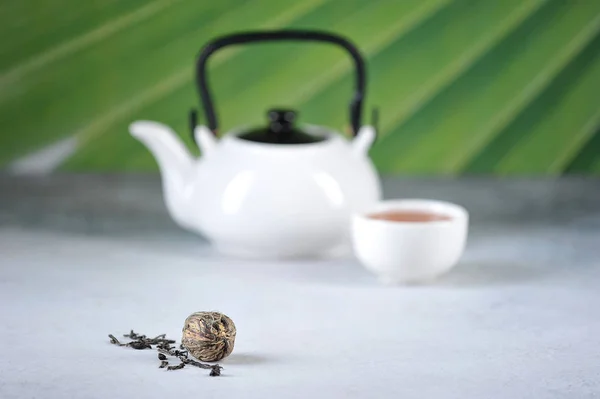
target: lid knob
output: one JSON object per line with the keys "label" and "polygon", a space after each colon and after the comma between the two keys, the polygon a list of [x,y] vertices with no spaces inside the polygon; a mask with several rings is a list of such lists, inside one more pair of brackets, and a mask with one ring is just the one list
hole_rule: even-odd
{"label": "lid knob", "polygon": [[267,111],[267,125],[239,134],[238,137],[242,139],[262,143],[291,145],[292,144],[304,144],[320,142],[327,138],[298,129],[294,124],[297,118],[297,112],[290,109],[274,108]]}
{"label": "lid knob", "polygon": [[296,119],[296,112],[292,110],[282,109],[273,109],[268,111],[269,125],[269,129],[271,133],[282,134],[280,133],[288,134],[293,131],[293,125]]}

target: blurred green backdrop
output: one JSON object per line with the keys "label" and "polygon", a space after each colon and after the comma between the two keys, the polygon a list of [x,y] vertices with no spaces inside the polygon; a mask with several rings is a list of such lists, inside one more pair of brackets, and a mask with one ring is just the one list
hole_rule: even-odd
{"label": "blurred green backdrop", "polygon": [[[381,172],[403,174],[556,174],[571,173],[600,174],[600,0],[226,0],[212,1],[190,0],[4,0],[0,5],[1,32],[0,83],[0,165],[5,167],[21,157],[69,137],[78,148],[57,167],[66,171],[104,171],[157,170],[156,163],[143,146],[128,135],[127,124],[137,119],[158,120],[173,126],[192,149],[187,120],[188,109],[199,105],[193,74],[195,58],[202,45],[216,36],[241,30],[289,27],[326,29],[348,36],[368,58],[368,94],[365,117],[374,104],[380,108],[381,135],[371,153]],[[352,88],[352,65],[345,53],[329,45],[279,43],[223,49],[209,64],[210,78],[223,131],[241,124],[265,123],[265,111],[271,106],[289,106],[298,109],[301,121],[326,125],[345,132],[348,102]]]}

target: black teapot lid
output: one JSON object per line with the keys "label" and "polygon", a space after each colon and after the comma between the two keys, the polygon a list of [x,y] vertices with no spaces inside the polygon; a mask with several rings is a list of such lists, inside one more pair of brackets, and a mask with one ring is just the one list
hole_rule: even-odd
{"label": "black teapot lid", "polygon": [[241,139],[255,142],[273,144],[306,144],[320,142],[326,139],[309,133],[308,133],[294,126],[297,115],[295,111],[287,109],[272,109],[267,112],[269,125],[241,133],[237,137]]}

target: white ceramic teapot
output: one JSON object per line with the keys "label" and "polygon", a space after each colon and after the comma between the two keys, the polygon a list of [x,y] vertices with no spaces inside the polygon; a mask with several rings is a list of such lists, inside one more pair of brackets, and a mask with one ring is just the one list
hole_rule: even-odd
{"label": "white ceramic teapot", "polygon": [[[156,158],[162,175],[165,202],[170,215],[179,226],[203,235],[221,252],[238,256],[272,258],[336,256],[347,252],[350,247],[349,231],[351,213],[369,208],[380,199],[381,191],[378,175],[368,156],[368,151],[376,137],[374,126],[361,126],[361,110],[365,87],[365,71],[364,62],[358,50],[344,38],[324,32],[284,30],[241,33],[222,37],[210,42],[201,52],[197,62],[198,87],[203,104],[208,126],[197,126],[195,110],[190,113],[193,136],[203,155],[195,160],[174,132],[167,126],[151,121],[136,121],[130,125],[130,133],[147,146]],[[295,126],[295,112],[291,110],[272,110],[268,112],[269,125],[251,130],[237,130],[217,137],[217,120],[210,96],[206,76],[206,63],[210,55],[224,46],[251,42],[281,40],[323,41],[339,45],[350,52],[356,67],[356,91],[349,108],[353,137],[350,141],[339,133],[320,126]]]}

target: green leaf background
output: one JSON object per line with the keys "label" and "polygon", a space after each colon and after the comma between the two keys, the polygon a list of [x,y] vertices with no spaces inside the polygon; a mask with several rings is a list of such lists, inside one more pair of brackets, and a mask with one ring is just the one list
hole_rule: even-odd
{"label": "green leaf background", "polygon": [[[170,124],[193,150],[186,117],[190,108],[200,106],[194,83],[194,61],[204,43],[217,36],[243,30],[287,28],[322,29],[345,35],[361,49],[368,61],[368,90],[365,112],[367,122],[372,106],[380,109],[380,136],[370,154],[381,173],[403,175],[457,175],[472,174],[523,175],[600,174],[600,1],[596,0],[245,0],[101,0],[78,2],[71,0],[8,0],[0,4],[0,128],[0,168],[17,159],[67,137],[76,137],[79,149],[61,165],[58,170],[90,172],[157,171],[156,163],[146,149],[128,134],[127,126],[136,119],[151,119]],[[265,123],[265,110],[274,106],[295,107],[302,122],[326,125],[346,135],[347,107],[353,84],[353,68],[347,54],[326,44],[273,43],[223,49],[209,63],[210,77],[223,132],[240,125]]]}

